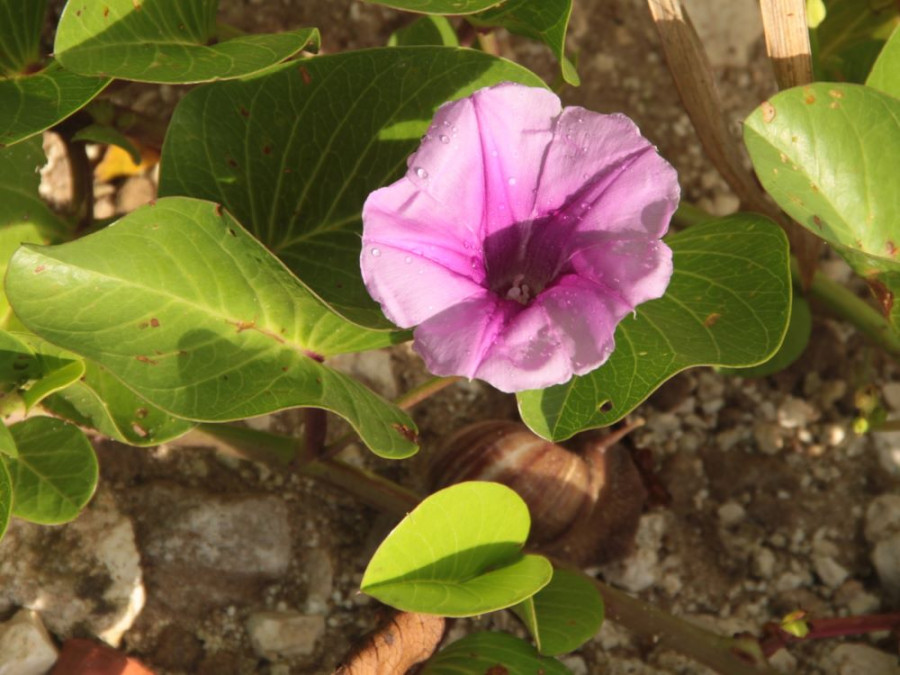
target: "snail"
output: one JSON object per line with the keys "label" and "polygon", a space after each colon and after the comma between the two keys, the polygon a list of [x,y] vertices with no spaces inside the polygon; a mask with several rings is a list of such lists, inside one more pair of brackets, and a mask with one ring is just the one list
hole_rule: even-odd
{"label": "snail", "polygon": [[582,455],[536,436],[522,424],[501,420],[487,420],[464,428],[449,438],[435,453],[430,464],[429,476],[432,487],[436,489],[467,480],[481,480],[499,482],[515,490],[528,505],[533,520],[529,542],[535,549],[561,558],[580,566],[608,563],[626,556],[630,551],[647,494],[640,475],[627,450],[615,442],[637,425],[630,426],[607,437],[588,441]]}

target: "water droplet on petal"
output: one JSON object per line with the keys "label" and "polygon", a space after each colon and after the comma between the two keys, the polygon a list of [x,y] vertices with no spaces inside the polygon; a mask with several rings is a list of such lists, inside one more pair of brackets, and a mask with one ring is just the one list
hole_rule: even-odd
{"label": "water droplet on petal", "polygon": [[448,144],[450,142],[450,138],[446,135],[442,133],[439,137],[440,142],[444,144]]}
{"label": "water droplet on petal", "polygon": [[451,131],[455,134],[458,130],[456,125],[454,125],[451,127]]}
{"label": "water droplet on petal", "polygon": [[420,167],[416,167],[414,170],[417,177],[424,180],[428,177],[428,173],[424,168]]}
{"label": "water droplet on petal", "polygon": [[379,248],[372,248],[370,252],[373,257],[378,257],[382,254]]}
{"label": "water droplet on petal", "polygon": [[413,262],[413,258],[411,256],[407,256],[403,259],[406,264],[410,264]]}
{"label": "water droplet on petal", "polygon": [[515,186],[517,182],[516,178],[512,177],[511,176],[508,180],[508,184],[511,186]]}
{"label": "water droplet on petal", "polygon": [[443,126],[449,128],[451,125],[449,121],[445,120],[443,122]]}

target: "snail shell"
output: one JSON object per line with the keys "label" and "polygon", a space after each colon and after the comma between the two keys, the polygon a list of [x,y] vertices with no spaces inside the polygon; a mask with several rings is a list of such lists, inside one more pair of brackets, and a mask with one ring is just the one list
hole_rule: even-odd
{"label": "snail shell", "polygon": [[488,420],[471,425],[454,434],[435,454],[430,465],[429,478],[434,489],[469,480],[497,481],[516,491],[528,505],[532,520],[530,542],[534,548],[558,556],[578,565],[600,564],[621,558],[630,552],[646,496],[642,480],[626,449],[619,445],[597,440],[587,445],[583,457],[537,436],[521,424],[502,420]]}

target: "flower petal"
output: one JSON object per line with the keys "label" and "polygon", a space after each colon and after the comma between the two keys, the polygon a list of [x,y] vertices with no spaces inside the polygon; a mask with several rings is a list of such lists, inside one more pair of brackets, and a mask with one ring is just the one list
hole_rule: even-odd
{"label": "flower petal", "polygon": [[475,227],[482,237],[511,224],[531,218],[541,169],[561,107],[558,97],[547,90],[510,83],[505,83],[478,91],[469,97],[442,106],[437,112],[428,134],[417,152],[410,158],[407,178],[462,221],[470,231]]}
{"label": "flower petal", "polygon": [[573,246],[577,252],[570,258],[570,263],[576,274],[606,287],[630,306],[631,310],[643,302],[661,297],[665,292],[673,271],[672,250],[660,240],[626,239],[588,243],[591,233],[576,236],[580,241]]}
{"label": "flower petal", "polygon": [[435,208],[433,200],[407,180],[403,179],[397,183],[372,193],[364,206],[363,217],[365,225],[361,258],[361,273],[370,295],[380,303],[386,316],[399,327],[411,327],[482,290],[484,267],[478,240],[444,219],[447,209]]}
{"label": "flower petal", "polygon": [[676,170],[659,156],[654,146],[642,136],[634,123],[622,114],[604,115],[571,106],[563,111],[541,175],[537,207],[542,215],[559,212],[563,221],[569,216],[579,223],[578,229],[619,233],[623,236],[642,235],[657,238],[665,234],[680,197]]}

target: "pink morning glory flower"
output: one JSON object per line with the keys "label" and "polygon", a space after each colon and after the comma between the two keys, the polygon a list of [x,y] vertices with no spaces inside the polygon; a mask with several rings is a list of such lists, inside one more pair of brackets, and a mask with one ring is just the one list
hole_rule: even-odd
{"label": "pink morning glory flower", "polygon": [[676,173],[630,120],[622,114],[603,115],[577,107],[563,108],[557,96],[546,90],[506,82],[441,106],[418,150],[409,158],[407,174],[394,184],[371,193],[364,206],[361,269],[366,288],[392,322],[403,328],[414,327],[414,347],[434,374],[479,378],[506,392],[545,388],[597,369],[613,352],[615,326],[641,303],[662,296],[672,274],[672,252],[660,239],[666,232],[680,195]]}

